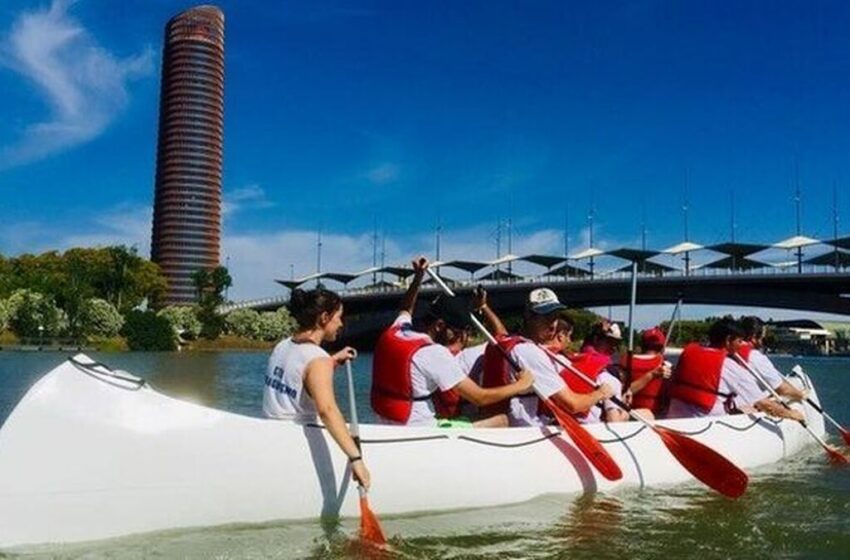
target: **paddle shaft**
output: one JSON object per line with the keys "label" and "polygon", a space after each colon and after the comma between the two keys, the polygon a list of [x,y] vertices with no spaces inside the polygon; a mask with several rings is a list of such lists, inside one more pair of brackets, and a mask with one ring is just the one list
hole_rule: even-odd
{"label": "paddle shaft", "polygon": [[671,316],[670,322],[668,326],[667,332],[665,335],[665,342],[664,346],[666,351],[666,347],[669,342],[675,327],[679,311],[683,300],[680,294]]}
{"label": "paddle shaft", "polygon": [[[696,478],[711,488],[728,497],[737,498],[745,491],[748,479],[745,473],[733,463],[711,448],[681,433],[657,425],[632,409],[618,398],[612,397],[611,401],[627,412],[631,418],[641,423],[656,434],[678,462]],[[592,386],[597,387],[597,384],[582,372],[568,363],[561,360],[559,356],[552,355],[553,359]]]}
{"label": "paddle shaft", "polygon": [[[827,420],[831,423],[843,433],[847,430],[830,415],[815,401],[809,397],[805,397],[805,402],[815,409],[818,412]],[[801,367],[798,365],[792,368],[792,374],[801,377],[804,373]],[[787,381],[787,377],[784,376]]]}
{"label": "paddle shaft", "polygon": [[[470,312],[470,318],[473,324],[486,339],[493,345],[499,349],[504,357],[515,371],[518,372],[522,369],[513,357],[501,347],[496,339],[474,314]],[[431,277],[445,293],[451,297],[456,297],[455,293],[443,280],[443,279],[429,268],[427,271]]]}
{"label": "paddle shaft", "polygon": [[[736,352],[731,355],[741,365],[762,385],[767,388],[768,392],[786,409],[791,410],[790,406],[786,403],[782,399],[775,390],[764,378],[759,372],[752,367]],[[802,420],[797,420],[813,438],[817,440],[820,445],[831,453],[832,449],[821,437],[812,430],[806,421]]]}
{"label": "paddle shaft", "polygon": [[[359,432],[359,423],[358,419],[355,395],[352,369],[350,359],[345,362],[346,368],[347,382],[348,388],[351,419],[349,429],[353,440],[362,456],[361,443]],[[367,491],[362,485],[358,483],[358,491],[361,498],[365,498]]]}
{"label": "paddle shaft", "polygon": [[350,360],[347,360],[345,364],[346,368],[347,381],[349,397],[349,405],[351,418],[350,425],[350,432],[352,437],[359,450],[360,448],[359,425],[354,388],[352,368]]}

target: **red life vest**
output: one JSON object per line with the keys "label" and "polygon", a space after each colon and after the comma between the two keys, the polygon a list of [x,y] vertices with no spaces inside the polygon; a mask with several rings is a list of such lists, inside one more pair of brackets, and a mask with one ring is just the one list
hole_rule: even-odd
{"label": "red life vest", "polygon": [[726,350],[703,346],[697,343],[691,343],[685,346],[677,364],[672,380],[670,396],[696,406],[706,412],[710,412],[716,402],[718,395],[725,396],[718,392],[723,363],[727,356]]}
{"label": "red life vest", "polygon": [[740,346],[738,350],[738,354],[743,358],[745,362],[749,362],[750,354],[754,347],[754,345],[750,342],[744,341]]}
{"label": "red life vest", "polygon": [[[511,383],[514,373],[511,366],[503,353],[509,354],[517,344],[527,340],[520,336],[502,336],[497,339],[498,345],[502,350],[490,343],[485,348],[483,358],[481,384],[481,388],[491,388],[504,386]],[[482,415],[486,417],[506,413],[509,409],[509,401],[505,400],[481,408]]]}
{"label": "red life vest", "polygon": [[[577,375],[568,368],[563,368],[559,373],[562,378],[571,391],[581,394],[588,394],[596,390],[596,381],[598,377],[605,369],[610,362],[610,357],[604,354],[597,352],[583,352],[576,354],[571,354],[568,358],[571,366],[579,371],[592,380],[592,384]],[[582,413],[577,413],[572,416],[583,418],[589,414],[589,410]]]}
{"label": "red life vest", "polygon": [[414,401],[429,400],[431,396],[413,398],[411,375],[411,361],[416,351],[433,343],[428,337],[406,338],[397,335],[401,326],[392,326],[381,334],[375,347],[372,372],[372,383],[370,398],[372,408],[380,416],[399,423],[406,423],[409,419]]}
{"label": "red life vest", "polygon": [[[662,401],[661,396],[663,388],[663,378],[654,378],[640,391],[633,395],[632,407],[649,409],[656,413],[660,411]],[[663,365],[664,359],[663,354],[637,354],[632,355],[631,366],[631,378],[632,382],[650,374]],[[620,365],[625,369],[629,369],[628,354],[621,356]]]}

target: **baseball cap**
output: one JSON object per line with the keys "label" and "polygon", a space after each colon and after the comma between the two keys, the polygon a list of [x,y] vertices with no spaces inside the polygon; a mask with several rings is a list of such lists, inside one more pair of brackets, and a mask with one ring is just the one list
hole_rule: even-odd
{"label": "baseball cap", "polygon": [[664,347],[666,343],[666,337],[662,330],[656,326],[643,332],[641,336],[641,344],[644,348],[651,347],[653,348]]}
{"label": "baseball cap", "polygon": [[621,330],[618,324],[614,323],[611,323],[603,327],[602,332],[605,337],[610,338],[616,340],[622,340],[622,335]]}
{"label": "baseball cap", "polygon": [[470,317],[470,311],[466,304],[457,298],[452,298],[439,296],[432,301],[428,310],[428,315],[435,319],[442,319],[449,327],[457,329],[466,329],[474,327]]}
{"label": "baseball cap", "polygon": [[546,288],[539,288],[530,292],[528,299],[527,306],[528,310],[537,315],[547,315],[556,311],[566,309],[566,306],[561,303],[554,292],[550,289]]}

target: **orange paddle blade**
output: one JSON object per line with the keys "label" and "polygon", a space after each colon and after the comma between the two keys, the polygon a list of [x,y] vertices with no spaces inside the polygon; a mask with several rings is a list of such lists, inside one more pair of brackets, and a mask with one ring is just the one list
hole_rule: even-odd
{"label": "orange paddle blade", "polygon": [[385,545],[387,541],[377,516],[373,513],[369,506],[367,497],[365,492],[361,490],[360,500],[361,524],[360,528],[361,538],[374,544],[379,545]]}
{"label": "orange paddle blade", "polygon": [[622,478],[623,474],[620,468],[598,440],[597,440],[570,415],[563,411],[549,399],[543,400],[555,416],[561,427],[587,459],[606,479],[614,481]]}
{"label": "orange paddle blade", "polygon": [[679,462],[686,469],[696,478],[711,488],[724,495],[731,498],[738,498],[745,492],[748,484],[748,477],[746,473],[718,452],[690,437],[655,425],[654,429],[670,452]]}

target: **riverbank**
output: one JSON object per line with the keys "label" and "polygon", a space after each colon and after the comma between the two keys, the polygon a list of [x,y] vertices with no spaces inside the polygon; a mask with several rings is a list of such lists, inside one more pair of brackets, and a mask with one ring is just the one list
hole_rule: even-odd
{"label": "riverbank", "polygon": [[[0,334],[0,351],[43,352],[128,352],[132,351],[124,337],[95,338],[84,341],[65,341],[45,340],[41,342],[36,340],[22,339],[7,331]],[[182,342],[179,346],[179,351],[190,352],[258,351],[267,352],[274,348],[277,341],[262,341],[231,335],[224,335],[214,340],[201,339]]]}

